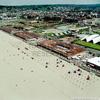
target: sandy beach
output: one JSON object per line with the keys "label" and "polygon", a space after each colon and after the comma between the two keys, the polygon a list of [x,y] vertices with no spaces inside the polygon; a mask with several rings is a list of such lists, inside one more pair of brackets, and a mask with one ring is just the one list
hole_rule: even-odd
{"label": "sandy beach", "polygon": [[[0,100],[100,100],[100,78],[81,69],[78,71],[79,68],[75,66],[72,64],[70,64],[63,60],[53,55],[34,46],[29,45],[21,40],[6,33],[2,31],[0,31]],[[87,80],[88,75],[90,78],[90,80]]]}

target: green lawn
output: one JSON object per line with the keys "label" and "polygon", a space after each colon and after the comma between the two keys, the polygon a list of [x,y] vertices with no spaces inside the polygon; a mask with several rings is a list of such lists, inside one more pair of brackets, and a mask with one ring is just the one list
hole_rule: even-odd
{"label": "green lawn", "polygon": [[100,50],[100,45],[99,44],[95,44],[88,42],[86,42],[81,40],[77,40],[73,42],[76,44],[77,44],[87,47],[98,50]]}

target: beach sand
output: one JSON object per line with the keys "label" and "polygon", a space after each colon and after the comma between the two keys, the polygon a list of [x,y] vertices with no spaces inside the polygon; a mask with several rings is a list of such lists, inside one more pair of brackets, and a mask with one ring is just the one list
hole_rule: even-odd
{"label": "beach sand", "polygon": [[[0,31],[0,100],[100,100],[100,78],[81,69],[81,72],[76,70],[80,69],[72,64],[70,64],[63,60],[53,55],[34,46],[29,45],[21,40],[6,33],[2,31]],[[87,80],[88,74],[90,78],[90,80]]]}

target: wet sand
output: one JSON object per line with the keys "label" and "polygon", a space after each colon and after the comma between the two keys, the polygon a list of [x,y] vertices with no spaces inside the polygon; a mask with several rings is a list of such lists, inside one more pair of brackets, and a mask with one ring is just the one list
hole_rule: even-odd
{"label": "wet sand", "polygon": [[[82,69],[78,70],[79,68],[62,60],[59,58],[34,46],[29,45],[20,40],[15,37],[9,35],[4,32],[0,31],[0,100],[80,100],[79,98],[83,99],[86,98],[90,100],[89,98],[93,98],[91,100],[96,100],[100,99],[100,78],[83,70]],[[89,80],[87,80],[87,79],[89,75]]]}

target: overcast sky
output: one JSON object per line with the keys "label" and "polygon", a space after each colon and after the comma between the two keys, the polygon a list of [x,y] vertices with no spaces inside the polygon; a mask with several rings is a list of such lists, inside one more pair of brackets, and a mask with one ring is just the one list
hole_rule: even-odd
{"label": "overcast sky", "polygon": [[31,5],[29,4],[33,5],[31,4],[37,4],[35,5],[40,4],[100,4],[100,0],[0,0],[0,5]]}

